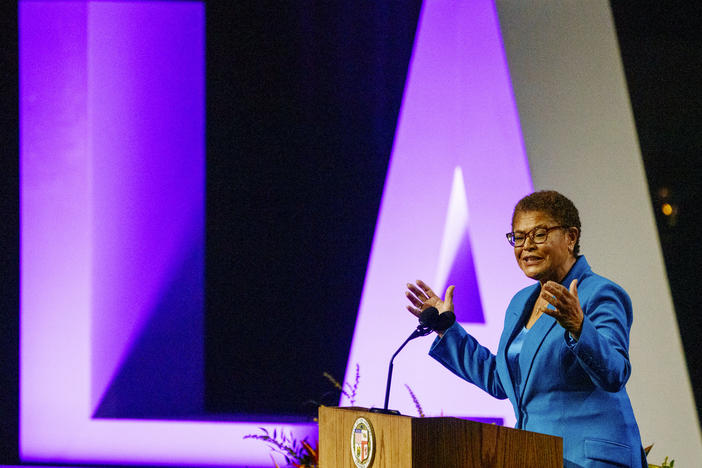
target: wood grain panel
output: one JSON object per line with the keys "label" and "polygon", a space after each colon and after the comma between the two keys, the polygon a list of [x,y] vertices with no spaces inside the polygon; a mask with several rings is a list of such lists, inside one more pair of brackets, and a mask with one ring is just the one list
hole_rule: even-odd
{"label": "wood grain panel", "polygon": [[364,408],[349,408],[319,407],[320,455],[320,468],[355,468],[351,454],[351,428],[358,417],[363,417],[369,421],[375,433],[375,456],[370,468],[523,468],[538,466],[545,468],[562,468],[562,438],[493,425],[480,423],[462,419],[445,417],[435,418],[419,418],[371,413]]}

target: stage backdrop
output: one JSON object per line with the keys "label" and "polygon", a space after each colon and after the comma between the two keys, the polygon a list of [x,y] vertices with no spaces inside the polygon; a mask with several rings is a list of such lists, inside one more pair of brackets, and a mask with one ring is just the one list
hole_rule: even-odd
{"label": "stage backdrop", "polygon": [[[24,460],[57,462],[246,465],[267,465],[270,459],[260,443],[240,439],[265,421],[268,428],[285,426],[301,437],[314,434],[312,424],[289,424],[269,404],[247,411],[248,422],[196,422],[203,408],[204,196],[204,7],[197,2],[24,2],[20,2],[22,245],[21,453]],[[455,281],[460,321],[485,344],[495,350],[505,307],[513,292],[526,284],[504,239],[514,202],[535,187],[561,189],[580,206],[584,222],[583,249],[597,270],[621,283],[632,295],[637,312],[632,344],[634,372],[629,388],[645,442],[657,442],[657,450],[689,464],[700,458],[699,435],[639,156],[607,3],[523,5],[516,1],[499,2],[499,13],[492,2],[427,2],[421,10],[348,362],[347,379],[352,381],[358,363],[364,378],[356,404],[381,405],[388,356],[417,323],[404,309],[404,283],[421,277],[440,290]],[[391,405],[411,415],[415,410],[404,384],[411,386],[428,415],[455,415],[513,423],[512,409],[459,381],[426,356],[429,338],[412,343],[397,361]],[[296,308],[293,302],[278,299],[274,304],[305,315],[311,333],[327,309]],[[308,276],[287,264],[299,297],[305,297]],[[243,308],[247,325],[267,329],[254,310]],[[245,284],[233,283],[227,294],[237,308],[237,295],[249,292]],[[289,350],[304,337],[272,337]],[[270,231],[279,228],[269,205],[263,205]],[[281,93],[267,102],[283,109],[289,104]],[[260,261],[275,266],[280,258],[261,251]],[[298,161],[286,161],[283,178],[293,174]],[[240,382],[266,374],[260,368],[250,375],[235,375]],[[256,121],[253,132],[264,131],[270,121]]]}

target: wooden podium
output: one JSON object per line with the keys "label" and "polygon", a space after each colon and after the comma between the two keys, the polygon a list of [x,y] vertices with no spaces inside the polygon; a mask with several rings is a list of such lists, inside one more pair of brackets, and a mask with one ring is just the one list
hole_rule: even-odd
{"label": "wooden podium", "polygon": [[562,438],[537,433],[450,417],[431,417],[423,418],[373,413],[364,408],[319,407],[319,442],[320,468],[356,468],[351,451],[351,444],[354,439],[353,428],[358,418],[364,418],[372,427],[374,442],[373,455],[366,467],[371,468],[538,468],[563,468]]}

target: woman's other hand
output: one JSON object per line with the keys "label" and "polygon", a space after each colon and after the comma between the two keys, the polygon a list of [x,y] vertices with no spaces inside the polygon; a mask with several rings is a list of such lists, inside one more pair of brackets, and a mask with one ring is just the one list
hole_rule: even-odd
{"label": "woman's other hand", "polygon": [[406,291],[406,295],[411,304],[406,307],[412,314],[418,317],[422,311],[429,307],[435,307],[441,313],[448,311],[453,311],[453,300],[454,286],[452,285],[447,288],[443,302],[440,297],[427,285],[422,280],[417,280],[416,285],[409,283],[407,285],[408,291]]}
{"label": "woman's other hand", "polygon": [[571,282],[569,290],[559,283],[548,281],[543,287],[541,293],[542,298],[555,307],[555,310],[545,308],[543,312],[555,318],[563,328],[569,331],[574,338],[578,340],[581,332],[584,315],[580,305],[577,290],[577,278]]}

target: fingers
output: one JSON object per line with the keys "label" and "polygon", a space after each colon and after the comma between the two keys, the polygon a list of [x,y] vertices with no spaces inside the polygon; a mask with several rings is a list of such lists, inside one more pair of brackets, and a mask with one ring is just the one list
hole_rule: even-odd
{"label": "fingers", "polygon": [[558,321],[560,322],[560,320],[559,320],[562,316],[562,315],[559,309],[550,309],[546,307],[543,307],[542,310],[543,313],[550,316],[554,318]]}
{"label": "fingers", "polygon": [[447,310],[453,311],[453,296],[455,287],[456,286],[452,285],[447,289],[444,301],[445,306]]}
{"label": "fingers", "polygon": [[543,307],[542,312],[553,317],[567,330],[575,337],[578,338],[582,327],[583,315],[577,294],[577,280],[573,280],[567,290],[563,285],[550,281],[544,284],[541,293],[541,297],[550,304],[554,306],[557,310],[553,310]]}
{"label": "fingers", "polygon": [[557,283],[549,281],[543,287],[541,294],[544,299],[556,307],[572,302],[573,297],[568,289]]}
{"label": "fingers", "polygon": [[448,310],[453,311],[453,297],[455,286],[452,285],[447,288],[444,301],[442,301],[427,284],[420,280],[417,280],[416,285],[409,283],[407,285],[408,290],[405,294],[411,304],[406,308],[412,313],[417,316],[428,307],[433,306],[439,309],[440,313]]}
{"label": "fingers", "polygon": [[421,280],[417,280],[417,284],[427,295],[427,297],[437,296],[429,286]]}
{"label": "fingers", "polygon": [[408,292],[405,292],[406,296],[412,304],[413,305],[421,310],[423,305],[424,301],[417,299],[412,293]]}
{"label": "fingers", "polygon": [[563,321],[568,315],[568,307],[567,303],[561,302],[556,298],[549,293],[544,294],[542,291],[542,296],[549,304],[541,307],[541,312],[554,318],[563,325]]}
{"label": "fingers", "polygon": [[[408,282],[407,287],[410,290],[405,292],[406,297],[407,297],[411,304],[406,307],[413,315],[418,316],[420,315],[422,310],[425,308],[425,304],[429,299],[426,293],[416,286]],[[427,286],[418,280],[418,284],[421,283],[425,287]],[[427,287],[427,289],[431,290]]]}
{"label": "fingers", "polygon": [[420,310],[416,308],[411,306],[407,306],[408,311],[414,315],[418,317],[420,316],[421,312]]}
{"label": "fingers", "polygon": [[544,285],[543,290],[558,298],[564,298],[569,292],[565,287],[558,283],[552,282],[554,281],[549,281]]}
{"label": "fingers", "polygon": [[557,296],[553,295],[550,291],[545,291],[545,290],[541,292],[541,298],[547,302],[551,305],[556,308],[559,308],[560,302]]}
{"label": "fingers", "polygon": [[421,290],[416,286],[408,282],[407,287],[416,297],[418,299],[423,303],[424,302],[430,297],[430,295],[426,295],[424,291]]}
{"label": "fingers", "polygon": [[578,279],[573,279],[569,287],[569,292],[576,297],[578,297],[577,286]]}

